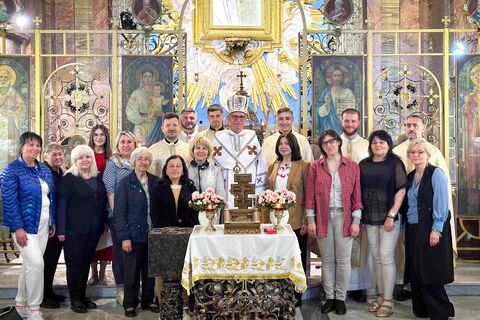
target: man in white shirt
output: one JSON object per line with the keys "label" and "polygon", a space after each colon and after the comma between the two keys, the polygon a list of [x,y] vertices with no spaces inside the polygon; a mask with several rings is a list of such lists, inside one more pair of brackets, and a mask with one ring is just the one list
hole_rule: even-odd
{"label": "man in white shirt", "polygon": [[[365,290],[372,288],[374,286],[373,275],[373,265],[368,250],[366,234],[362,233],[353,241],[356,241],[352,247],[352,266],[349,284],[347,288],[349,297],[360,303],[366,302]],[[358,110],[351,108],[347,108],[341,113],[342,129],[343,132],[341,136],[343,142],[341,149],[342,155],[358,163],[369,156],[368,150],[369,144],[368,140],[362,137],[357,133],[361,122],[361,116]],[[376,294],[369,292],[368,296],[373,296]]]}
{"label": "man in white shirt", "polygon": [[223,109],[219,104],[213,104],[208,107],[207,112],[207,117],[210,123],[210,127],[207,129],[199,133],[205,136],[212,144],[214,139],[216,132],[224,130],[223,123],[224,118]]}
{"label": "man in white shirt", "polygon": [[189,148],[188,143],[179,140],[180,127],[180,123],[178,115],[174,113],[167,113],[163,115],[162,131],[164,134],[165,138],[149,147],[148,149],[152,152],[153,157],[152,164],[149,171],[157,176],[162,177],[162,171],[166,160],[173,155],[180,155],[187,163],[189,160]]}
{"label": "man in white shirt", "polygon": [[252,182],[255,186],[255,193],[258,194],[264,190],[266,186],[266,182],[267,164],[255,132],[254,131],[243,128],[247,117],[247,106],[242,104],[237,104],[231,103],[235,105],[229,107],[229,114],[227,120],[230,126],[230,129],[217,132],[214,139],[213,146],[213,159],[217,165],[221,167],[225,184],[225,188],[228,192],[227,197],[227,206],[229,209],[234,208],[234,197],[230,192],[231,183],[234,183],[234,169],[237,168],[241,174],[252,174]]}
{"label": "man in white shirt", "polygon": [[281,134],[292,132],[296,138],[300,147],[301,154],[303,160],[310,162],[314,161],[312,150],[307,138],[299,133],[293,131],[293,122],[294,118],[293,113],[289,107],[279,108],[276,115],[277,125],[277,131],[265,139],[262,146],[262,149],[268,164],[269,165],[273,164],[277,157],[275,150],[276,144],[278,139]]}
{"label": "man in white shirt", "polygon": [[197,118],[196,111],[191,108],[186,108],[181,111],[180,116],[180,120],[182,129],[179,135],[179,139],[184,142],[188,143],[198,134],[197,123]]}

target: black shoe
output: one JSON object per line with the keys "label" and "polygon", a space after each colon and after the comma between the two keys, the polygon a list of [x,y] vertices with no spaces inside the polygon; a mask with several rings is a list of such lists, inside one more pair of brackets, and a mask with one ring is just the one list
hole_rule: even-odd
{"label": "black shoe", "polygon": [[363,290],[356,290],[352,291],[349,291],[347,292],[347,296],[352,299],[358,303],[364,303],[367,301],[365,291]]}
{"label": "black shoe", "polygon": [[411,292],[407,290],[403,289],[396,295],[395,300],[398,301],[402,302],[411,299]]}
{"label": "black shoe", "polygon": [[[125,310],[125,316],[129,318],[137,317],[136,316],[135,308],[131,307],[130,307],[126,309]],[[128,310],[129,309],[131,310]]]}
{"label": "black shoe", "polygon": [[71,305],[71,308],[74,312],[79,313],[87,313],[87,309],[83,302],[78,300],[77,301],[73,301]]}
{"label": "black shoe", "polygon": [[333,299],[326,299],[326,301],[322,307],[321,308],[321,313],[327,313],[331,312],[335,310],[335,300]]}
{"label": "black shoe", "polygon": [[83,302],[86,308],[89,309],[95,309],[97,307],[96,303],[93,302],[90,298],[86,297],[83,300]]}
{"label": "black shoe", "polygon": [[340,316],[345,315],[343,314],[347,313],[347,307],[345,305],[345,301],[335,299],[335,313],[339,315]]}
{"label": "black shoe", "polygon": [[153,313],[160,313],[160,311],[159,306],[155,305],[156,304],[153,304],[149,305],[142,305],[142,310],[147,310]]}
{"label": "black shoe", "polygon": [[335,299],[334,303],[336,311],[335,313],[338,315],[345,315],[347,311],[346,308],[345,302],[340,300]]}
{"label": "black shoe", "polygon": [[41,304],[40,303],[40,307],[45,308],[53,309],[60,308],[60,303],[53,299],[49,297],[44,297],[44,298]]}
{"label": "black shoe", "polygon": [[53,293],[54,294],[50,297],[53,299],[57,301],[58,302],[65,302],[66,298],[64,295],[61,295]]}

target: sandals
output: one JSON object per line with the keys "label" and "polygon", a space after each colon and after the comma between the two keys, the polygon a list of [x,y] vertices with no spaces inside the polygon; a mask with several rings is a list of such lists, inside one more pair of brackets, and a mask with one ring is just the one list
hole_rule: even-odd
{"label": "sandals", "polygon": [[384,300],[380,307],[376,313],[376,316],[379,317],[388,317],[392,315],[393,313],[393,308],[394,304],[392,300]]}
{"label": "sandals", "polygon": [[98,284],[99,280],[97,277],[92,277],[88,280],[87,285],[90,286],[96,286]]}
{"label": "sandals", "polygon": [[373,312],[377,313],[380,308],[383,302],[383,298],[379,296],[379,297],[376,298],[378,299],[370,303],[370,305],[368,307],[368,311],[373,313]]}

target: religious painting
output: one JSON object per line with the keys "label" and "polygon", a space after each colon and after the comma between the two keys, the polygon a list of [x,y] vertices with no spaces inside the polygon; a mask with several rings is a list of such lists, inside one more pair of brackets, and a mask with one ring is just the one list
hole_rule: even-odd
{"label": "religious painting", "polygon": [[122,100],[123,104],[122,113],[122,126],[123,130],[131,130],[135,135],[139,143],[148,146],[164,138],[161,129],[163,113],[173,112],[172,101],[173,56],[155,56],[124,56],[122,59]]}
{"label": "religious painting", "polygon": [[10,57],[4,56],[0,58],[0,168],[4,167],[10,162],[18,157],[19,136],[28,129],[29,112],[28,108],[29,104],[29,82],[30,66],[31,62],[29,57]]}
{"label": "religious painting", "polygon": [[161,16],[161,5],[159,1],[155,0],[135,0],[133,4],[133,12],[136,18],[140,24],[147,26],[153,25]]}
{"label": "religious painting", "polygon": [[0,0],[0,24],[6,23],[10,21],[15,13],[16,13],[16,4],[14,0]]}
{"label": "religious painting", "polygon": [[474,22],[479,23],[480,21],[480,1],[478,0],[467,0],[467,1],[464,8],[467,14]]}
{"label": "religious painting", "polygon": [[458,87],[457,103],[458,107],[458,115],[457,119],[458,137],[457,141],[459,166],[457,185],[459,190],[458,194],[459,214],[471,216],[478,216],[480,213],[480,56],[464,56],[457,61]]}
{"label": "religious painting", "polygon": [[204,46],[211,40],[224,40],[227,38],[248,38],[251,40],[266,41],[271,42],[275,45],[281,45],[282,29],[282,1],[274,0],[207,0],[203,1],[196,1],[195,5],[193,25],[194,33],[193,38],[196,45]]}
{"label": "religious painting", "polygon": [[340,118],[342,111],[348,108],[353,108],[362,112],[363,100],[363,56],[340,57],[318,56],[312,56],[313,81],[311,111],[313,126],[313,134],[315,138],[324,130],[331,129],[340,134],[342,133],[342,127]]}
{"label": "religious painting", "polygon": [[351,17],[353,13],[353,4],[351,0],[327,0],[324,5],[324,15],[329,22],[334,25],[341,25],[347,22]]}
{"label": "religious painting", "polygon": [[218,26],[251,26],[260,27],[262,23],[262,0],[213,0],[213,5],[212,9],[213,15],[213,25]]}

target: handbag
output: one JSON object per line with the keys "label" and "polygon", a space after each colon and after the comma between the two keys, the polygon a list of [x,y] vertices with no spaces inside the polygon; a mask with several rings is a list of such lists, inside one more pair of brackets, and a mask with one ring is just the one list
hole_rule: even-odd
{"label": "handbag", "polygon": [[5,307],[1,307],[0,310],[0,319],[3,320],[22,320],[22,318],[17,311],[15,307],[16,306],[9,306]]}
{"label": "handbag", "polygon": [[96,250],[97,251],[110,247],[114,244],[113,243],[110,232],[109,230],[105,230],[100,237],[97,245]]}

